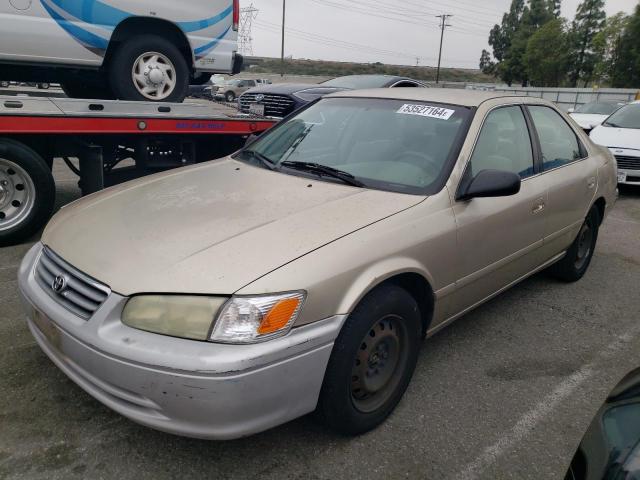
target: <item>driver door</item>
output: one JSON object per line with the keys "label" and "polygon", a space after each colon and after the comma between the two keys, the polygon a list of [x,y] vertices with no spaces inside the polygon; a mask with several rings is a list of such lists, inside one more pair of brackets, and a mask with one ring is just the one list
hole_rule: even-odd
{"label": "driver door", "polygon": [[536,175],[537,170],[532,139],[524,112],[519,104],[495,108],[487,114],[471,158],[466,168],[464,179],[471,179],[479,172],[486,169],[504,170],[518,174],[522,180],[521,191],[514,196],[489,198],[476,198],[469,200],[457,200],[453,206],[458,228],[458,251],[455,299],[452,303],[456,309],[454,315],[474,306],[526,275],[540,265],[545,223],[547,194],[544,176]]}

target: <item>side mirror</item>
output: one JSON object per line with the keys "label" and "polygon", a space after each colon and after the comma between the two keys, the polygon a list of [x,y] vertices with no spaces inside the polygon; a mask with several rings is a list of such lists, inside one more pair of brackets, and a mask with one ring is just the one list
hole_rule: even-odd
{"label": "side mirror", "polygon": [[461,199],[466,200],[474,198],[501,197],[516,195],[520,191],[521,185],[521,180],[520,176],[514,173],[500,170],[481,170],[473,179],[462,194]]}
{"label": "side mirror", "polygon": [[571,107],[566,111],[570,114],[570,113],[574,113],[575,112],[575,108]]}

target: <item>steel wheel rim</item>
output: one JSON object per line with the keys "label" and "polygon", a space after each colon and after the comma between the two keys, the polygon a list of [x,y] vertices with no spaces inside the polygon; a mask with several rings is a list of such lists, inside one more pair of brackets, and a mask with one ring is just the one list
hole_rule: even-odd
{"label": "steel wheel rim", "polygon": [[588,259],[591,253],[592,245],[593,234],[593,230],[587,221],[582,227],[578,236],[578,247],[575,264],[576,269],[580,270],[584,265]]}
{"label": "steel wheel rim", "polygon": [[31,178],[24,169],[12,161],[0,157],[0,231],[6,231],[13,228],[23,222],[31,213],[35,204],[35,186]]}
{"label": "steel wheel rim", "polygon": [[352,401],[355,408],[360,411],[366,413],[372,412],[382,407],[392,396],[400,382],[408,360],[408,333],[401,317],[394,315],[388,315],[377,321],[369,330],[361,342],[355,357],[351,375],[351,384],[350,389]]}
{"label": "steel wheel rim", "polygon": [[151,100],[163,100],[170,96],[176,88],[177,83],[175,67],[168,57],[158,52],[146,52],[138,57],[133,66],[132,73],[132,78],[134,85],[140,94]]}

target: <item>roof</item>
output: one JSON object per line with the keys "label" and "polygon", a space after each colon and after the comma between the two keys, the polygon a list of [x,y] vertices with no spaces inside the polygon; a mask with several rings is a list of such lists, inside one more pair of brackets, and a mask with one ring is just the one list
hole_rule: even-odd
{"label": "roof", "polygon": [[510,97],[531,98],[521,95],[516,95],[503,92],[492,92],[462,89],[430,88],[409,88],[374,89],[351,91],[339,92],[328,95],[327,97],[360,97],[392,99],[423,101],[468,106],[478,106],[485,101],[496,98]]}

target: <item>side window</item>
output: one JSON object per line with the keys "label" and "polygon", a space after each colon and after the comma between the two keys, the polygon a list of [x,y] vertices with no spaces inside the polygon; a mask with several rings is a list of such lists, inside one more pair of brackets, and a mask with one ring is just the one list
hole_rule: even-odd
{"label": "side window", "polygon": [[490,112],[485,121],[470,162],[472,177],[483,170],[491,169],[507,171],[518,174],[523,179],[533,175],[534,171],[533,155],[531,141],[524,115],[519,105],[499,108]]}
{"label": "side window", "polygon": [[251,80],[247,82],[249,84],[246,86],[252,87],[256,86],[256,82],[252,80]]}
{"label": "side window", "polygon": [[558,113],[549,107],[541,106],[528,106],[534,124],[540,140],[541,151],[543,158],[543,170],[547,171],[565,165],[581,158],[581,148],[577,137],[574,132]]}

